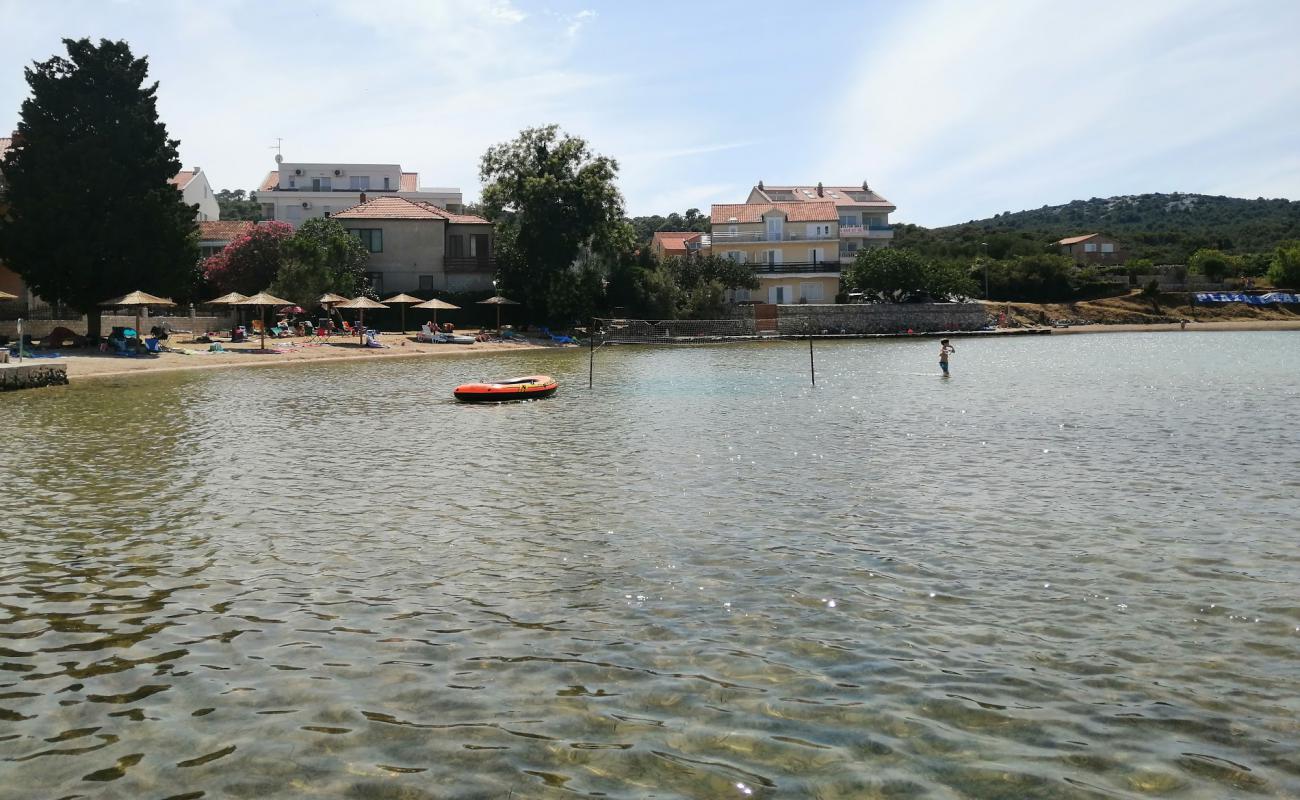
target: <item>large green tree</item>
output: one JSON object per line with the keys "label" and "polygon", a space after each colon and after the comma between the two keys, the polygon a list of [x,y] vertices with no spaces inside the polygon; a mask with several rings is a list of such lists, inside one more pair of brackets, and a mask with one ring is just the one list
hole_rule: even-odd
{"label": "large green tree", "polygon": [[157,112],[156,83],[147,84],[148,59],[135,57],[125,41],[63,40],[68,56],[56,56],[25,69],[31,95],[22,105],[14,145],[1,164],[7,183],[8,214],[0,222],[0,258],[43,298],[62,301],[88,316],[88,335],[100,335],[100,302],[136,289],[181,298],[188,292],[198,255],[196,209],[183,203],[180,191],[168,182],[181,169],[176,140],[169,138]]}
{"label": "large green tree", "polygon": [[243,190],[234,190],[224,189],[216,192],[215,197],[218,203],[221,220],[234,220],[257,221],[262,220],[261,204],[257,201],[255,193],[247,193]]}
{"label": "large green tree", "polygon": [[976,295],[977,286],[958,264],[927,259],[910,250],[895,248],[874,248],[860,251],[845,277],[846,288],[863,291],[873,299],[888,302],[906,302]]}
{"label": "large green tree", "polygon": [[1205,276],[1208,280],[1216,282],[1221,281],[1233,267],[1233,260],[1220,250],[1204,248],[1196,251],[1188,260],[1188,265],[1193,272]]}
{"label": "large green tree", "polygon": [[1285,242],[1277,248],[1270,268],[1267,276],[1276,288],[1283,288],[1300,289],[1300,242]]}
{"label": "large green tree", "polygon": [[279,267],[271,292],[306,308],[312,307],[323,293],[330,292],[352,297],[361,293],[374,296],[366,273],[370,254],[358,237],[352,235],[337,221],[323,217],[306,220],[285,243],[285,259]]}
{"label": "large green tree", "polygon": [[623,199],[615,183],[618,167],[615,160],[593,153],[585,140],[562,132],[556,125],[524,129],[516,139],[490,147],[481,159],[480,174],[484,187],[482,200],[484,211],[496,222],[496,251],[501,293],[527,305],[527,312],[536,319],[572,322],[561,317],[575,312],[582,304],[574,302],[575,293],[591,288],[592,280],[577,265],[580,255],[607,252],[627,234],[623,219]]}

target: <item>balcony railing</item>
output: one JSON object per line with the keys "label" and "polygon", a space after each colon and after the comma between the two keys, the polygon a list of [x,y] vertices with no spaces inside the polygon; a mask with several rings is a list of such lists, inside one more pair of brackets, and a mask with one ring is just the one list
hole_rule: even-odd
{"label": "balcony railing", "polygon": [[459,272],[494,271],[496,267],[494,255],[485,257],[473,256],[444,256],[444,269],[448,272]]}
{"label": "balcony railing", "polygon": [[765,231],[735,232],[715,231],[711,234],[713,246],[732,243],[795,241],[823,241],[834,240],[838,237],[831,233],[814,234],[786,231],[776,234]]}
{"label": "balcony railing", "polygon": [[754,273],[762,275],[779,274],[814,273],[840,273],[842,266],[839,261],[821,261],[817,262],[758,263],[753,263],[748,265]]}
{"label": "balcony railing", "polygon": [[840,236],[847,237],[892,238],[893,234],[892,225],[840,225]]}

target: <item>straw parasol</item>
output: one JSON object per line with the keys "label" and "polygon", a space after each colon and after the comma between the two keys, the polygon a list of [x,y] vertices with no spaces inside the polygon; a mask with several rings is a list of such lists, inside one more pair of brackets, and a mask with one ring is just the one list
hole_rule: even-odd
{"label": "straw parasol", "polygon": [[4,291],[0,291],[0,301],[16,300],[18,297],[10,293]]}
{"label": "straw parasol", "polygon": [[364,321],[364,310],[368,308],[375,309],[380,309],[389,308],[384,304],[364,296],[360,296],[349,301],[339,304],[336,308],[342,308],[355,309],[359,311],[359,324],[360,328],[359,335],[359,342],[364,344],[364,336],[365,332]]}
{"label": "straw parasol", "polygon": [[349,298],[331,292],[327,292],[320,297],[317,302],[326,310],[327,317],[330,316],[331,312],[336,304],[348,302]]}
{"label": "straw parasol", "polygon": [[476,304],[487,304],[497,306],[497,331],[499,336],[501,332],[501,323],[500,318],[501,310],[501,306],[506,305],[521,305],[517,302],[498,295],[479,302]]}
{"label": "straw parasol", "polygon": [[134,307],[136,311],[136,328],[137,336],[140,336],[141,318],[142,310],[149,306],[159,306],[172,307],[176,305],[171,299],[158,297],[138,290],[99,304],[103,307]]}
{"label": "straw parasol", "polygon": [[[247,299],[247,296],[237,292],[231,292],[206,302],[209,305],[225,305],[230,306]],[[238,313],[236,311],[236,323],[239,323]]]}
{"label": "straw parasol", "polygon": [[437,322],[437,310],[458,310],[460,307],[435,298],[421,304],[413,306],[413,308],[422,309],[431,309],[433,312],[433,323],[436,328]]}
{"label": "straw parasol", "polygon": [[422,299],[403,293],[386,299],[382,302],[386,304],[401,304],[401,331],[404,336],[405,332],[405,310],[407,305],[422,303]]}
{"label": "straw parasol", "polygon": [[233,305],[258,307],[262,324],[261,339],[261,349],[265,351],[265,334],[266,330],[265,319],[265,308],[270,307],[289,305],[290,301],[273,296],[266,292],[260,292],[241,301],[236,301]]}

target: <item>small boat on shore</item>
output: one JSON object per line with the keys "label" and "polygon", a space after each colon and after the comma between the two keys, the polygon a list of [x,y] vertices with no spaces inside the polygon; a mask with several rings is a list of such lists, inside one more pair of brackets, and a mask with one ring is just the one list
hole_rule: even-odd
{"label": "small boat on shore", "polygon": [[542,375],[533,375],[488,383],[471,383],[458,386],[454,391],[455,398],[464,402],[502,402],[545,398],[555,393],[559,385],[553,377]]}

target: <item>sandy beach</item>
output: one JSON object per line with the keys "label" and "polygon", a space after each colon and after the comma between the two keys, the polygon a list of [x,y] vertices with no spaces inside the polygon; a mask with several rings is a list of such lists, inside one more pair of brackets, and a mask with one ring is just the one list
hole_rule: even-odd
{"label": "sandy beach", "polygon": [[193,343],[187,335],[175,336],[166,343],[171,351],[152,356],[124,357],[87,349],[66,349],[61,351],[70,381],[87,379],[188,370],[258,367],[308,363],[323,363],[356,359],[376,359],[414,357],[443,357],[481,353],[516,351],[560,346],[533,340],[525,342],[476,342],[472,344],[438,344],[417,342],[414,335],[403,336],[393,333],[379,336],[386,348],[367,348],[358,344],[356,339],[336,337],[331,342],[310,342],[303,338],[267,339],[267,351],[261,351],[259,340],[237,344],[221,343],[225,353],[208,352],[208,343]]}

